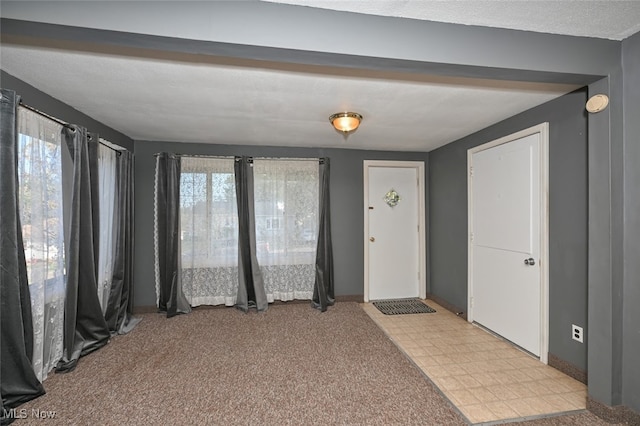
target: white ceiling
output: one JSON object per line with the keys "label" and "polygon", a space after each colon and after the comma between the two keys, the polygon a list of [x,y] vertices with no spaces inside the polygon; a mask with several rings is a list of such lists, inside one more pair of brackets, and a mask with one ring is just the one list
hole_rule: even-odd
{"label": "white ceiling", "polygon": [[[573,90],[576,86],[456,78],[330,71],[317,67],[257,67],[232,62],[204,60],[183,55],[163,55],[140,57],[84,50],[3,43],[0,48],[1,67],[7,72],[136,140],[146,140],[282,146],[307,146],[386,150],[429,151]],[[524,29],[534,31],[618,39],[640,30],[640,2],[615,2],[557,1],[545,2],[501,1],[339,1],[306,0],[281,2],[364,13],[476,25]],[[343,110],[357,111],[364,116],[362,127],[346,140],[330,128],[328,115]]]}

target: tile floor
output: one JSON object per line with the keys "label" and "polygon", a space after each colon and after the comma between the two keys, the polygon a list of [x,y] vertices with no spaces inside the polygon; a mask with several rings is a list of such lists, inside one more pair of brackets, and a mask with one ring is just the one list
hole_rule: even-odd
{"label": "tile floor", "polygon": [[435,309],[437,313],[401,315],[384,315],[370,303],[363,304],[363,309],[387,334],[422,370],[471,423],[498,422],[509,419],[519,419],[585,409],[587,389],[585,385],[546,365],[505,341],[451,313],[432,301],[426,300],[427,304]]}

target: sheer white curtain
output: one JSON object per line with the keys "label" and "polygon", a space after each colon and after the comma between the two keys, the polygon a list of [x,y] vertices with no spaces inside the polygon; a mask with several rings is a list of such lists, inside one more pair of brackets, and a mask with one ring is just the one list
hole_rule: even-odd
{"label": "sheer white curtain", "polygon": [[181,157],[180,193],[180,227],[182,268],[181,272],[184,295],[192,306],[205,305],[223,305],[232,306],[236,303],[238,284],[238,218],[236,200],[234,168],[234,158]]}
{"label": "sheer white curtain", "polygon": [[65,291],[62,176],[61,149],[61,134],[62,126],[25,108],[20,107],[18,111],[19,155],[18,173],[19,181],[20,210],[32,307],[34,334],[34,343],[33,366],[39,380],[43,381],[51,369],[55,367],[63,352],[63,326]]}
{"label": "sheer white curtain", "polygon": [[98,164],[100,209],[99,213],[100,223],[99,257],[98,262],[98,296],[103,314],[105,313],[108,302],[108,298],[111,287],[113,276],[114,254],[114,246],[115,232],[117,228],[115,209],[116,205],[117,192],[116,179],[117,155],[116,151],[104,145],[100,145],[98,153]]}
{"label": "sheer white curtain", "polygon": [[318,230],[319,170],[318,160],[254,159],[253,165],[254,181],[254,196],[257,250],[257,255],[264,281],[268,301],[281,300],[312,299],[315,276],[316,242]]}

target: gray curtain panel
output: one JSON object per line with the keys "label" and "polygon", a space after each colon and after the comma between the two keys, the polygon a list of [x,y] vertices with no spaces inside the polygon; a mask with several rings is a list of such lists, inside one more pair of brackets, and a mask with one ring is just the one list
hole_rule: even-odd
{"label": "gray curtain panel", "polygon": [[119,151],[117,158],[117,168],[116,183],[117,191],[116,214],[116,224],[115,251],[112,282],[105,314],[105,318],[111,334],[125,334],[132,330],[142,319],[133,317],[133,244],[134,240],[133,233],[133,164],[133,154],[128,151]]}
{"label": "gray curtain panel", "polygon": [[0,233],[0,313],[0,422],[4,425],[14,420],[4,412],[45,393],[32,368],[33,338],[33,330],[30,298],[20,219],[18,208],[18,176],[17,172],[18,150],[18,136],[16,128],[16,116],[19,98],[14,91],[1,89],[0,114]]}
{"label": "gray curtain panel", "polygon": [[64,335],[64,353],[56,368],[56,372],[69,372],[75,368],[80,357],[100,348],[108,343],[110,334],[100,306],[97,289],[98,254],[99,240],[98,167],[98,135],[89,135],[85,128],[78,126],[65,126],[62,131],[62,136],[70,152],[73,164],[71,196],[71,203],[69,215],[69,241],[66,251],[66,270],[67,276],[65,306]]}
{"label": "gray curtain panel", "polygon": [[167,313],[167,317],[172,317],[181,313],[189,313],[191,308],[183,293],[180,269],[181,269],[181,257],[179,227],[180,179],[180,158],[170,153],[159,153],[156,158],[155,204],[156,270],[156,283],[158,295],[158,306],[159,310]]}
{"label": "gray curtain panel", "polygon": [[319,165],[320,197],[319,202],[320,213],[319,224],[319,232],[317,242],[316,267],[316,275],[312,305],[324,312],[327,308],[335,303],[334,292],[334,276],[333,257],[331,233],[330,208],[330,165],[329,158],[321,158]]}
{"label": "gray curtain panel", "polygon": [[246,312],[251,307],[256,307],[258,311],[267,311],[268,304],[262,275],[257,260],[256,251],[255,219],[253,173],[251,157],[235,157],[235,172],[237,205],[239,224],[238,256],[239,284],[236,307]]}

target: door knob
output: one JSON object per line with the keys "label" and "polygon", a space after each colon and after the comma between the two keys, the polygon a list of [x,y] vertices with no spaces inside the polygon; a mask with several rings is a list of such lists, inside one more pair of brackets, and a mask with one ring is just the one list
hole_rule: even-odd
{"label": "door knob", "polygon": [[524,262],[525,265],[534,266],[535,264],[535,260],[532,258],[528,258],[530,259],[525,259]]}
{"label": "door knob", "polygon": [[374,237],[370,237],[369,239],[371,242],[375,242],[375,238]]}

